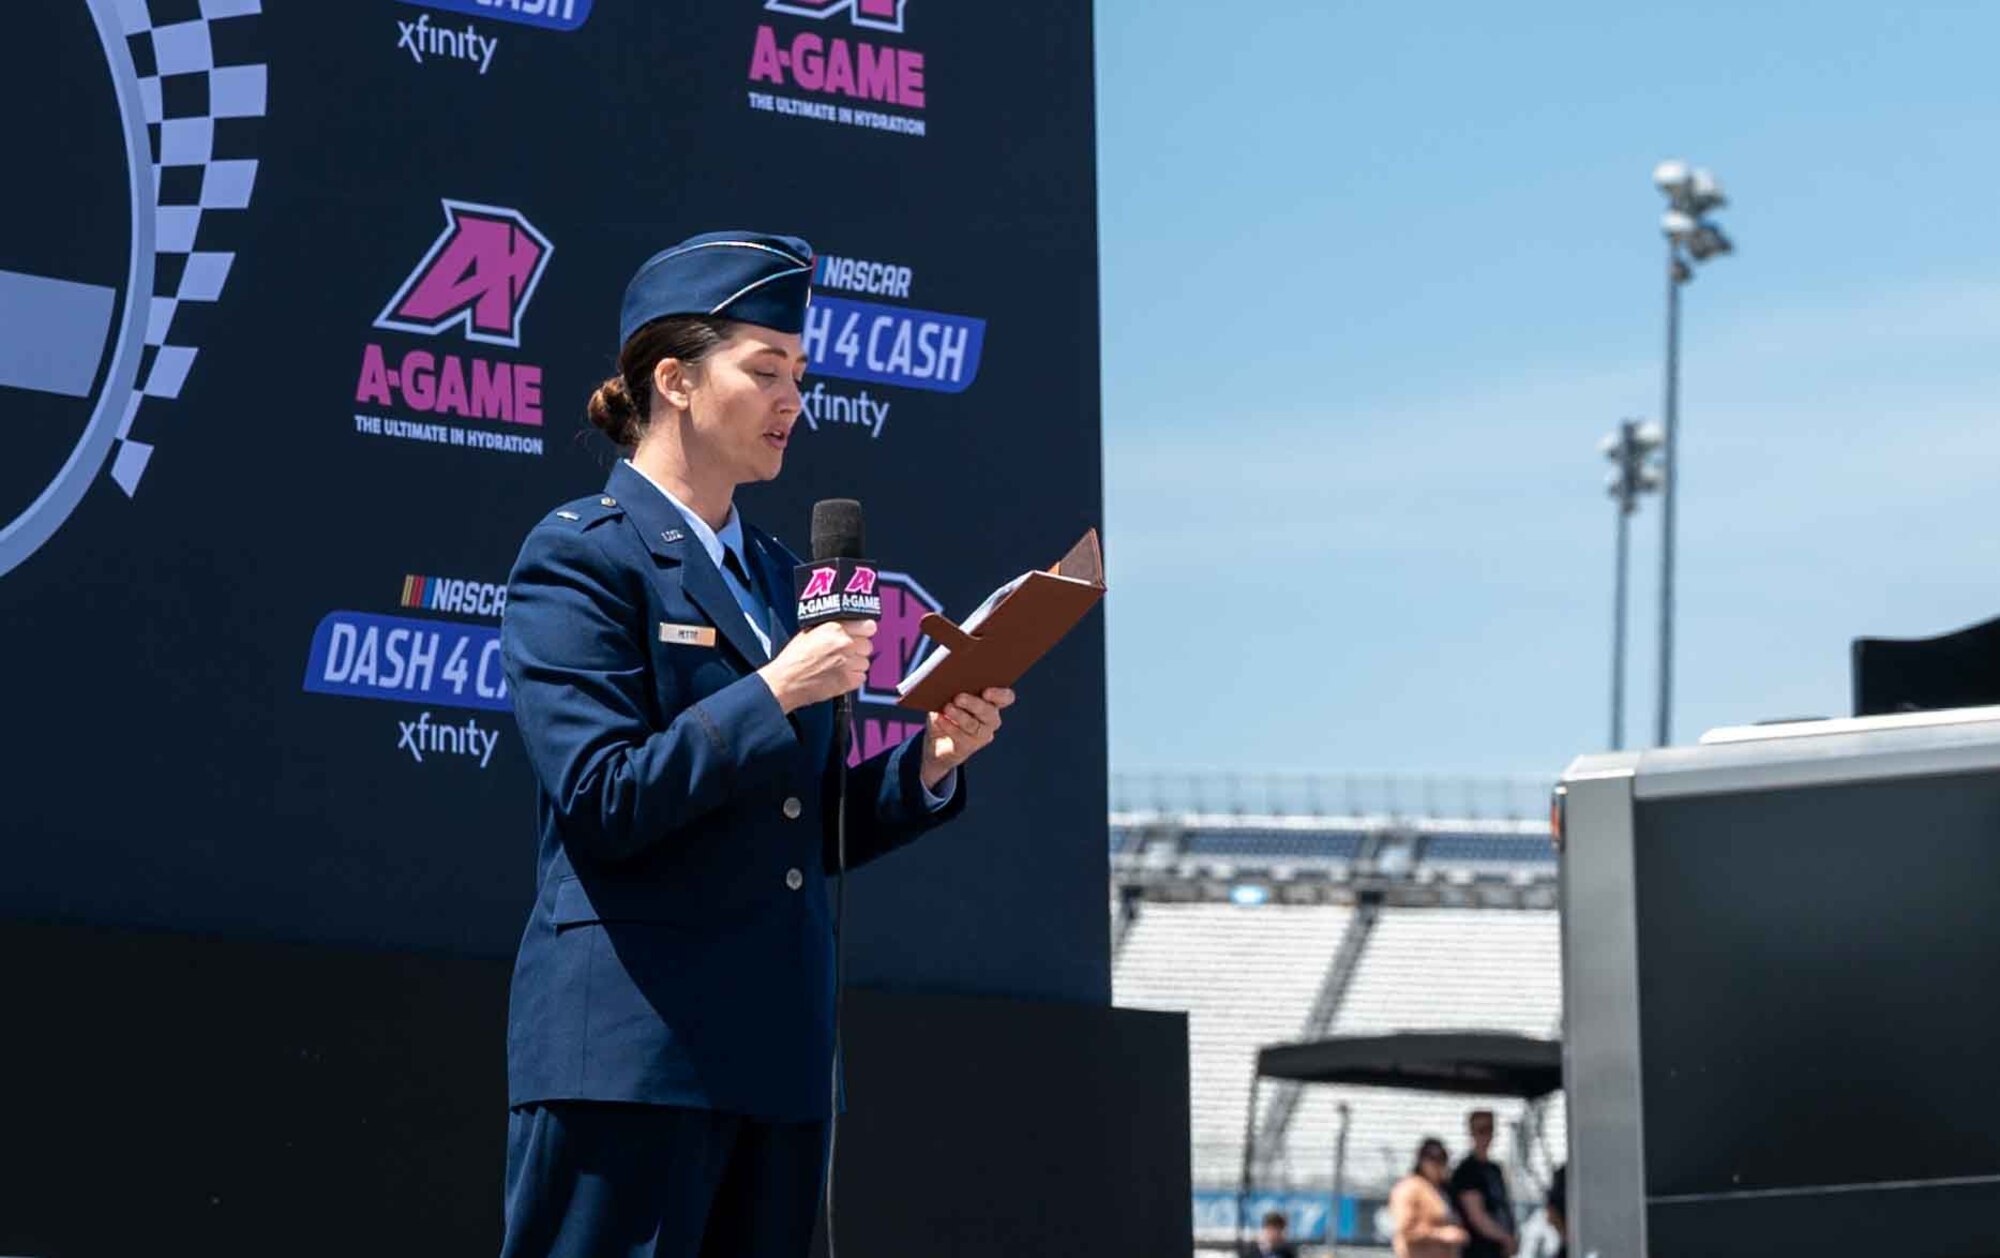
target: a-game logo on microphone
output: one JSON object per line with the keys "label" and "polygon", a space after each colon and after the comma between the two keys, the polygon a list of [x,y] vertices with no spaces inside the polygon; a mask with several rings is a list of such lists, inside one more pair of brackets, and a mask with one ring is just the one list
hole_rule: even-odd
{"label": "a-game logo on microphone", "polygon": [[915,136],[926,135],[926,121],[920,115],[927,105],[926,53],[906,45],[906,0],[762,0],[761,10],[776,17],[756,26],[749,61],[749,106],[755,111]]}
{"label": "a-game logo on microphone", "polygon": [[[519,210],[446,198],[442,202],[444,225],[372,322],[376,330],[396,336],[364,343],[354,394],[356,433],[474,449],[539,455],[543,448],[543,368],[537,364],[478,353],[439,352],[438,342],[520,349],[526,315],[555,247]],[[500,432],[471,426],[500,425]]]}
{"label": "a-game logo on microphone", "polygon": [[795,591],[797,603],[797,621],[801,631],[829,621],[847,619],[880,619],[884,605],[879,590],[879,574],[874,565],[861,560],[839,559],[801,566],[795,572]]}

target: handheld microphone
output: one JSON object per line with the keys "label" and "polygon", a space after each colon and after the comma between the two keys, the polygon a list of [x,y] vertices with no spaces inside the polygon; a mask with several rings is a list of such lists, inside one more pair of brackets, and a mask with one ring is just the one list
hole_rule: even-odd
{"label": "handheld microphone", "polygon": [[827,499],[816,503],[812,511],[811,538],[813,562],[795,567],[796,617],[800,632],[832,620],[880,619],[882,609],[875,564],[863,558],[864,529],[861,505],[853,499]]}

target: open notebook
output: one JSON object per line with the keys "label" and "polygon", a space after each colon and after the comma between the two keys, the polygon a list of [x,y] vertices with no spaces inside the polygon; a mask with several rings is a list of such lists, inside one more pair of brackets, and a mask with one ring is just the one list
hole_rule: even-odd
{"label": "open notebook", "polygon": [[936,613],[925,616],[919,627],[938,645],[898,686],[899,705],[925,711],[938,711],[959,693],[977,693],[989,687],[1010,687],[1079,622],[1105,594],[1101,551],[1096,530],[1092,529],[1051,569],[1026,573],[998,587],[959,625]]}

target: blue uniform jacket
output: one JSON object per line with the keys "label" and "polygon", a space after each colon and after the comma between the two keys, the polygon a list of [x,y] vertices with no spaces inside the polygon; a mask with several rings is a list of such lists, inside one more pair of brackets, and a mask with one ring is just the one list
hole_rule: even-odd
{"label": "blue uniform jacket", "polygon": [[[834,986],[828,876],[834,865],[833,705],[818,703],[787,718],[755,670],[766,658],[716,567],[669,501],[622,462],[603,493],[556,509],[528,535],[512,575],[501,635],[513,705],[538,785],[538,889],[512,975],[508,1032],[509,1104],[574,1099],[702,1107],[786,1122],[827,1116]],[[966,783],[935,813],[923,794],[917,737],[853,770],[847,824],[850,869],[895,849],[964,809]],[[795,632],[791,553],[766,534],[745,528],[749,566],[778,621],[773,653]],[[713,646],[687,642],[663,627],[713,627]]]}

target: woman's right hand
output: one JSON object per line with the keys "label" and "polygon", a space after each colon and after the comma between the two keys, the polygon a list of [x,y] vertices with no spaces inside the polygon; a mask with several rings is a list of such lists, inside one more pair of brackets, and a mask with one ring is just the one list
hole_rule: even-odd
{"label": "woman's right hand", "polygon": [[829,621],[793,637],[772,661],[757,670],[787,715],[803,707],[858,690],[865,678],[873,650],[872,639],[878,628],[873,620]]}

